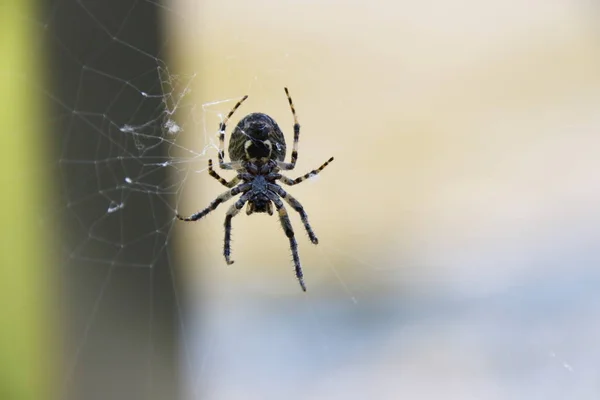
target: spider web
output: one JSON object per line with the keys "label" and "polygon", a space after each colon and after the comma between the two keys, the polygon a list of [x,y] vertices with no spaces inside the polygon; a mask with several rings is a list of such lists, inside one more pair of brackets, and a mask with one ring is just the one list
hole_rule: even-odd
{"label": "spider web", "polygon": [[[199,83],[194,72],[187,74],[174,73],[168,63],[166,54],[173,49],[168,36],[159,39],[154,31],[144,33],[143,24],[156,20],[159,13],[178,19],[184,18],[165,5],[148,1],[114,1],[109,4],[83,0],[71,2],[56,0],[35,21],[42,41],[49,46],[53,64],[53,85],[41,90],[50,102],[49,130],[57,135],[55,170],[60,190],[60,203],[42,219],[47,224],[56,224],[63,231],[62,249],[65,283],[65,354],[64,385],[67,398],[173,398],[184,390],[190,398],[201,398],[210,390],[211,370],[227,361],[214,354],[221,347],[214,339],[226,327],[205,330],[205,318],[189,317],[203,311],[192,305],[189,310],[178,272],[183,264],[173,250],[173,237],[179,200],[192,175],[207,178],[206,160],[216,156],[219,123],[239,98],[220,99],[201,104],[195,103],[192,93]],[[331,263],[330,272],[351,304],[358,301]],[[292,272],[287,270],[293,288],[297,289]],[[188,382],[187,389],[183,390],[184,377]],[[274,225],[274,234],[281,235]]]}
{"label": "spider web", "polygon": [[[339,95],[330,87],[331,99],[312,98],[313,107],[333,122],[321,130],[340,133],[335,139],[320,138],[311,154],[302,153],[303,167],[315,167],[334,154],[340,170],[365,186],[359,189],[351,182],[337,194],[340,199],[358,197],[356,192],[377,193],[391,182],[403,182],[402,194],[380,207],[355,202],[351,217],[338,211],[346,222],[335,234],[346,239],[332,245],[323,240],[312,256],[320,261],[304,263],[305,273],[324,286],[305,296],[261,283],[250,265],[228,269],[222,263],[214,267],[219,282],[236,275],[247,281],[248,293],[213,300],[185,292],[179,284],[190,276],[181,273],[191,262],[175,250],[175,212],[195,211],[201,205],[180,200],[195,180],[207,180],[206,159],[216,157],[217,124],[259,76],[294,76],[293,62],[309,60],[313,50],[325,59],[332,50],[312,44],[310,55],[283,46],[277,53],[280,64],[259,75],[244,49],[230,55],[230,64],[220,66],[233,78],[236,64],[250,71],[238,91],[198,104],[194,92],[211,84],[199,81],[200,72],[180,73],[168,61],[176,46],[168,33],[143,28],[166,16],[183,22],[187,19],[165,3],[138,0],[124,1],[55,1],[33,20],[52,52],[54,85],[40,91],[52,104],[47,126],[57,137],[55,168],[61,201],[42,220],[61,227],[65,286],[65,386],[68,399],[173,398],[182,393],[189,398],[360,398],[394,398],[395,392],[422,398],[437,398],[448,389],[482,399],[492,391],[500,398],[531,398],[542,393],[553,399],[578,390],[585,397],[598,392],[591,382],[597,352],[580,343],[592,343],[598,324],[587,325],[571,315],[579,313],[588,321],[597,310],[596,273],[562,279],[559,272],[510,287],[498,294],[488,289],[507,277],[503,271],[520,264],[521,244],[506,239],[498,249],[494,230],[517,220],[512,209],[494,214],[484,198],[473,213],[447,215],[419,179],[440,185],[438,195],[457,208],[471,204],[456,193],[470,189],[485,198],[486,176],[440,183],[434,180],[448,170],[461,174],[461,165],[481,166],[471,158],[451,157],[460,142],[480,157],[505,162],[491,147],[508,148],[510,124],[485,127],[486,138],[438,135],[425,144],[399,129],[388,134],[391,122],[415,117],[389,101],[389,81],[398,93],[407,91],[414,99],[398,101],[407,108],[421,100],[428,87],[448,84],[442,81],[411,86],[410,78],[398,78],[398,71],[417,74],[411,63],[387,66],[382,62],[373,71],[392,79],[376,89],[371,71],[359,77],[340,74],[349,104],[329,106]],[[249,234],[262,220],[239,223],[240,240],[234,249],[274,242],[265,252],[276,252],[281,276],[293,281],[291,269],[280,268],[288,244],[273,222],[273,236]],[[218,253],[222,232],[202,237],[186,226],[179,237],[197,245],[197,253]],[[564,245],[555,258],[581,260],[580,266],[598,259],[590,244]],[[373,207],[387,210],[380,225],[397,224],[390,230],[397,242],[375,230],[364,233]],[[488,222],[492,212],[490,225],[480,224],[463,242],[443,230],[463,226],[463,215]],[[411,159],[415,165],[394,168],[386,180],[371,178],[390,166],[385,161],[398,158]],[[357,60],[339,60],[318,81],[335,81],[336,74]],[[373,118],[381,135],[366,136],[360,118]],[[348,138],[364,147],[357,153],[346,153],[348,164],[340,160]],[[382,168],[360,172],[354,163],[364,157]],[[399,200],[407,197],[427,207],[421,216]],[[570,221],[582,236],[593,237],[596,229]],[[526,155],[508,153],[535,177]],[[234,26],[239,43],[246,41],[247,26]],[[203,224],[215,233],[222,226],[218,217]],[[445,148],[436,157],[416,146]],[[251,5],[240,5],[236,17],[253,12]],[[540,255],[535,260],[546,267],[553,255]],[[339,26],[340,36],[355,37],[354,32]],[[313,27],[312,20],[295,25],[298,30]],[[301,247],[301,257],[311,260],[307,246]],[[570,144],[560,131],[555,143]],[[307,209],[327,222],[325,212]],[[269,109],[277,102],[270,100],[258,103]],[[373,10],[359,10],[366,21]],[[387,21],[381,16],[382,38]],[[293,221],[298,237],[303,228]],[[281,106],[287,106],[280,86]],[[574,301],[574,291],[586,299]],[[583,150],[581,159],[594,159]],[[568,326],[588,327],[574,332]],[[408,47],[417,58],[423,54]],[[413,235],[396,232],[405,228]],[[210,201],[218,191],[203,198]],[[259,300],[249,294],[261,292]]]}
{"label": "spider web", "polygon": [[194,119],[201,114],[188,99],[196,76],[172,74],[163,54],[169,48],[167,40],[158,38],[157,29],[144,27],[148,23],[156,24],[160,14],[170,10],[158,3],[143,1],[117,1],[100,3],[91,1],[54,1],[35,21],[52,58],[53,85],[44,90],[51,107],[48,128],[57,134],[56,171],[61,191],[61,203],[45,217],[46,223],[59,223],[65,236],[62,243],[66,297],[65,358],[64,385],[67,398],[176,398],[180,381],[177,343],[183,322],[182,296],[179,292],[171,241],[177,196],[189,172],[190,160],[201,158],[212,143],[208,138],[199,152],[179,144],[182,133],[194,133],[197,129]]}

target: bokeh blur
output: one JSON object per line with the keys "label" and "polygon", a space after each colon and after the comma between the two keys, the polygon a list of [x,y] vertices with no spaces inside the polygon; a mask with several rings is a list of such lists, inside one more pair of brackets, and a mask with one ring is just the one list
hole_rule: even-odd
{"label": "bokeh blur", "polygon": [[[308,241],[297,216],[293,216],[309,293],[301,293],[293,275],[287,241],[275,217],[240,215],[233,220],[233,266],[227,266],[221,256],[225,205],[200,222],[177,227],[187,265],[188,283],[199,292],[193,333],[187,339],[191,345],[190,392],[202,398],[227,399],[413,398],[498,399],[565,398],[592,399],[600,397],[597,338],[600,333],[599,261],[600,139],[600,57],[597,5],[586,1],[348,1],[178,1],[174,2],[168,30],[176,36],[176,63],[184,72],[200,74],[192,96],[203,108],[203,129],[214,135],[221,117],[246,93],[250,96],[229,125],[247,113],[260,110],[273,116],[291,137],[292,119],[282,88],[289,87],[302,125],[299,159],[293,178],[315,168],[332,155],[337,159],[315,179],[289,189],[303,203],[321,243],[316,247]],[[186,181],[178,209],[192,212],[204,206],[224,189],[206,173],[206,158],[217,158],[212,148]],[[200,149],[206,144],[204,135],[186,133],[186,148]]]}
{"label": "bokeh blur", "polygon": [[[600,316],[599,292],[600,172],[600,37],[598,4],[586,0],[480,1],[239,1],[50,0],[0,3],[2,121],[9,122],[3,137],[0,320],[0,399],[401,399],[600,399]],[[293,120],[283,88],[289,88],[301,125],[298,164],[287,176],[297,178],[334,156],[336,160],[318,176],[286,190],[302,202],[320,242],[312,246],[297,214],[290,210],[308,291],[303,294],[295,277],[288,242],[276,216],[239,214],[233,221],[232,266],[222,256],[225,204],[197,223],[177,222],[175,213],[190,214],[202,208],[226,189],[208,175],[207,162],[217,159],[219,123],[243,95],[250,96],[229,122],[228,135],[244,114],[266,112],[280,124],[291,149]],[[232,172],[218,171],[230,180]]]}

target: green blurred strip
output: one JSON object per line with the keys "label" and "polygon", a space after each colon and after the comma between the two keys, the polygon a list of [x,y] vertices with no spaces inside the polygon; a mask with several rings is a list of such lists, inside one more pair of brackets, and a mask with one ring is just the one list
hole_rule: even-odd
{"label": "green blurred strip", "polygon": [[0,138],[0,292],[0,399],[14,399],[51,400],[56,398],[60,372],[62,368],[57,359],[55,325],[57,318],[56,299],[50,301],[58,281],[52,260],[50,238],[41,223],[42,210],[48,199],[48,180],[44,175],[44,166],[48,166],[47,142],[51,133],[42,126],[42,106],[45,97],[41,88],[44,57],[40,45],[41,31],[34,25],[37,2],[30,0],[0,0]]}

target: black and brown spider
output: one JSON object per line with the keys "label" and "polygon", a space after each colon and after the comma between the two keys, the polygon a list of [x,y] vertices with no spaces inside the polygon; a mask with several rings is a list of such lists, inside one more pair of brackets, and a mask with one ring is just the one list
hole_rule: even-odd
{"label": "black and brown spider", "polygon": [[281,224],[290,243],[296,275],[303,291],[306,291],[294,232],[286,209],[281,199],[285,200],[299,215],[312,243],[317,244],[318,240],[308,221],[308,217],[302,205],[277,184],[277,180],[291,186],[300,183],[322,171],[334,158],[332,157],[317,169],[295,179],[291,179],[280,174],[279,170],[293,170],[297,161],[300,127],[292,100],[286,87],[284,88],[294,119],[294,140],[290,163],[285,163],[286,148],[285,139],[281,130],[275,121],[264,113],[252,113],[241,119],[232,133],[228,149],[231,162],[224,162],[224,139],[227,122],[248,96],[244,96],[233,108],[220,124],[219,131],[219,165],[221,169],[236,170],[237,175],[229,182],[218,175],[212,168],[212,160],[207,161],[209,174],[225,186],[231,189],[221,194],[204,209],[188,217],[177,214],[177,218],[183,221],[197,221],[215,209],[222,203],[241,193],[242,195],[226,212],[225,223],[224,256],[228,265],[234,262],[230,259],[231,221],[247,202],[246,214],[263,213],[273,214],[273,203],[277,210]]}

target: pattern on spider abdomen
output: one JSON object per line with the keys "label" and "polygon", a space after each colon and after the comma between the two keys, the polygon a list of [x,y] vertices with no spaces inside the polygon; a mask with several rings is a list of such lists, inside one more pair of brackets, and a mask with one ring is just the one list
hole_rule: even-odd
{"label": "pattern on spider abdomen", "polygon": [[284,135],[277,123],[270,117],[263,113],[252,113],[241,119],[230,136],[228,150],[231,161],[247,160],[254,158],[268,157],[277,161],[284,161],[286,153],[286,147]]}

